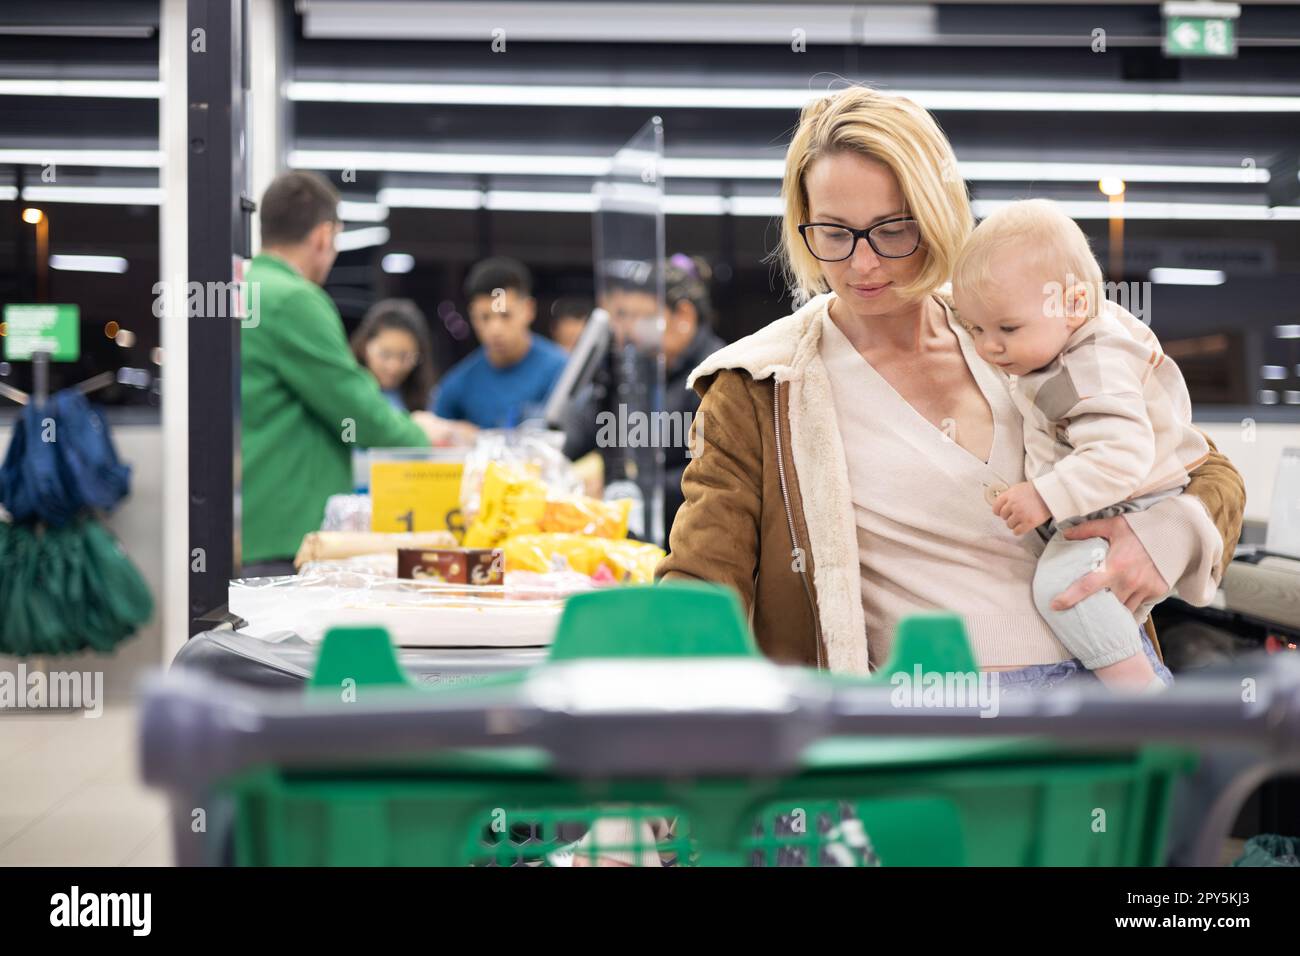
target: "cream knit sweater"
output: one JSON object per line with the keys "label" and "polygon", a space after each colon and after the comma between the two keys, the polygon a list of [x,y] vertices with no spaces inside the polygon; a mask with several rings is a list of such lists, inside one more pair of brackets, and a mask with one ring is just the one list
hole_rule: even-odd
{"label": "cream knit sweater", "polygon": [[949,609],[962,614],[977,662],[986,667],[1055,663],[1072,657],[1034,608],[1031,584],[1043,543],[1036,533],[1017,538],[993,512],[984,492],[990,485],[1008,486],[1022,480],[1024,456],[1019,417],[997,372],[973,354],[966,359],[994,415],[994,438],[989,462],[983,462],[924,418],[865,360],[825,313],[820,352],[830,380],[838,423],[848,454],[849,482],[858,535],[862,598],[873,668],[886,660],[899,619],[912,613]]}

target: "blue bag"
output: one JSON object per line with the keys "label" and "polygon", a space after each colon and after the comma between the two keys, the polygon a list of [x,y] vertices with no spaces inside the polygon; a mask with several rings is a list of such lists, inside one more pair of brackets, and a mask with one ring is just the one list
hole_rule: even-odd
{"label": "blue bag", "polygon": [[64,527],[85,507],[109,511],[129,492],[130,468],[120,461],[114,449],[106,420],[78,390],[66,390],[55,394],[43,408],[27,405],[15,427],[4,463],[0,468],[0,502],[16,522],[41,521],[53,527]]}

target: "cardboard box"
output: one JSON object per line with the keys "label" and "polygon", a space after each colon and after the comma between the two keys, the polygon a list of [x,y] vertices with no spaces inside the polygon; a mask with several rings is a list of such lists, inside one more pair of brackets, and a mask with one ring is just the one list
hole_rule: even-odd
{"label": "cardboard box", "polygon": [[433,549],[398,549],[398,578],[427,580],[476,586],[499,585],[504,583],[504,563],[503,552],[499,549],[437,548]]}

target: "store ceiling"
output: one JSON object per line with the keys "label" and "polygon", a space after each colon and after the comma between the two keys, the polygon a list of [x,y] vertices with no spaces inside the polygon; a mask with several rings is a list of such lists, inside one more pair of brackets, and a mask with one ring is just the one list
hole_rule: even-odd
{"label": "store ceiling", "polygon": [[[1300,152],[1300,6],[1248,5],[1240,24],[1241,56],[1229,61],[1167,60],[1160,55],[1158,7],[1150,4],[1066,5],[969,4],[863,5],[572,3],[560,6],[589,12],[557,30],[536,4],[300,1],[290,20],[290,146],[297,161],[335,173],[348,164],[372,193],[387,185],[587,192],[591,177],[558,178],[572,163],[605,158],[654,112],[664,117],[669,160],[710,159],[720,175],[668,176],[668,191],[700,195],[775,196],[782,150],[802,95],[853,80],[916,93],[933,107],[963,163],[982,168],[971,179],[974,198],[1000,199],[1030,190],[1063,199],[1099,199],[1091,181],[1058,177],[1059,164],[1191,165],[1216,172],[1203,182],[1130,182],[1130,201],[1268,204],[1264,174],[1271,164]],[[157,83],[157,3],[99,3],[58,1],[0,12],[0,185],[14,184],[14,149],[114,149],[157,153],[158,118],[152,96],[118,95],[128,83]],[[638,106],[528,105],[510,101],[543,87],[579,94],[642,91]],[[68,185],[147,185],[157,174],[108,162],[83,167],[67,161]],[[1132,110],[1125,99],[1148,92],[1217,96],[1219,102],[1197,112]],[[30,96],[14,83],[98,81],[105,96]],[[1042,94],[1119,94],[1096,109],[1029,102]],[[435,154],[437,172],[390,168],[398,154]],[[1232,96],[1271,96],[1286,105],[1277,113],[1246,112]],[[432,102],[346,102],[347,98],[400,99],[441,86],[450,94]],[[780,39],[791,22],[810,32],[807,52],[793,53]],[[483,160],[531,160],[537,165],[482,177]],[[491,51],[491,23],[507,23],[505,54]],[[1098,54],[1080,40],[1103,28],[1113,46]],[[865,41],[833,44],[816,37],[833,26]],[[731,174],[725,164],[736,160],[767,165],[763,174]],[[744,107],[711,104],[727,91],[752,94]],[[458,41],[420,40],[440,22]],[[557,40],[524,42],[534,27]],[[96,35],[109,26],[128,31],[118,38]],[[743,32],[717,25],[753,20]],[[27,163],[28,182],[41,167]],[[56,26],[68,36],[41,35]]]}
{"label": "store ceiling", "polygon": [[[1240,321],[1270,321],[1300,273],[1300,221],[1233,221],[1234,208],[1266,209],[1265,171],[1300,152],[1300,4],[1246,4],[1239,24],[1240,54],[1232,60],[1169,60],[1160,53],[1157,4],[1009,4],[863,5],[578,3],[569,17],[541,14],[537,3],[389,3],[301,0],[286,7],[289,151],[298,163],[338,177],[344,165],[357,169],[347,198],[371,203],[386,188],[582,195],[591,192],[591,163],[607,157],[653,114],[663,116],[670,169],[666,187],[679,206],[735,196],[737,216],[669,215],[669,243],[724,263],[738,279],[768,287],[759,297],[780,309],[763,257],[775,241],[768,214],[777,191],[780,164],[801,95],[849,80],[914,92],[933,108],[971,177],[977,203],[1036,194],[1093,205],[1102,200],[1094,180],[1078,174],[1078,164],[1147,170],[1129,179],[1131,203],[1222,208],[1212,217],[1193,221],[1159,218],[1130,222],[1129,236],[1154,248],[1236,246],[1227,286],[1195,293],[1190,309],[1231,290],[1240,274],[1263,304]],[[48,2],[0,7],[0,211],[5,187],[38,185],[43,169],[29,151],[127,150],[146,157],[158,151],[157,2]],[[589,262],[589,216],[501,210],[475,213],[433,209],[392,209],[389,246],[449,263],[438,287],[454,291],[463,264],[487,248],[531,255],[561,283]],[[157,167],[73,151],[58,163],[58,186],[157,189]],[[146,241],[137,216],[105,236],[70,203],[62,216],[79,248]],[[79,96],[32,95],[31,83],[101,83]],[[13,255],[12,237],[0,228],[0,296]],[[1168,99],[1134,103],[1132,96],[1209,96],[1190,111]],[[791,23],[807,32],[806,52],[790,49]],[[505,23],[506,52],[493,52],[491,28]],[[1274,113],[1246,109],[1263,96],[1278,97]],[[1094,240],[1105,240],[1104,219],[1084,223]],[[1093,52],[1089,37],[1106,30],[1107,52]],[[588,105],[618,97],[638,105]],[[1070,99],[1083,93],[1103,96],[1084,105]]]}

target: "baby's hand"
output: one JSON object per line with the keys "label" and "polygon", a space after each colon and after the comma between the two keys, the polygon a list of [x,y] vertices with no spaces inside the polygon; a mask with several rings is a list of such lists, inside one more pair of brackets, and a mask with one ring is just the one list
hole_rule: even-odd
{"label": "baby's hand", "polygon": [[993,512],[1005,521],[1009,529],[1018,536],[1034,529],[1051,517],[1050,511],[1032,483],[1025,481],[1012,486],[1006,491],[999,495],[993,505]]}

